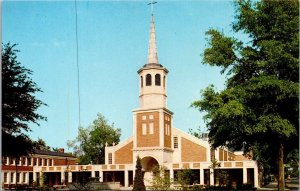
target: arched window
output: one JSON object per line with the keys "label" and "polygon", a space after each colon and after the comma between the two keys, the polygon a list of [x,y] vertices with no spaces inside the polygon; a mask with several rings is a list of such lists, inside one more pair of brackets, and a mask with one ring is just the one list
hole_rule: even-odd
{"label": "arched window", "polygon": [[166,76],[164,76],[163,81],[163,86],[165,89],[165,84]]}
{"label": "arched window", "polygon": [[141,75],[141,87],[143,87],[143,77]]}
{"label": "arched window", "polygon": [[161,79],[160,74],[156,74],[155,77],[155,84],[156,86],[160,86],[161,84]]}
{"label": "arched window", "polygon": [[152,75],[148,74],[146,76],[146,86],[151,86],[152,82],[151,81],[151,76]]}

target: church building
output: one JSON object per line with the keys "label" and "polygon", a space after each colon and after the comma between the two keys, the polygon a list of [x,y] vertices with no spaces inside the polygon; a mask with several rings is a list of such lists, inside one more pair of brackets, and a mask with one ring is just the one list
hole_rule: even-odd
{"label": "church building", "polygon": [[[220,179],[216,175],[218,170],[226,171],[227,177],[226,184],[230,184],[234,186],[245,184],[250,184],[258,188],[258,170],[256,161],[251,160],[243,156],[241,152],[234,152],[226,148],[221,147],[213,149],[206,138],[199,139],[175,127],[173,123],[173,112],[168,109],[167,105],[168,69],[159,63],[156,42],[156,38],[154,18],[152,13],[150,25],[150,33],[147,63],[137,71],[138,75],[139,99],[139,107],[133,110],[133,135],[126,140],[116,145],[106,146],[105,151],[105,164],[92,165],[38,166],[33,166],[34,180],[42,173],[50,175],[55,174],[59,177],[60,181],[52,184],[72,183],[80,180],[83,176],[92,177],[101,182],[111,182],[118,183],[118,187],[131,187],[133,183],[136,161],[138,155],[141,159],[142,166],[145,173],[144,180],[146,186],[151,186],[152,170],[156,165],[164,166],[169,173],[171,179],[176,181],[177,172],[187,169],[191,170],[194,175],[191,183],[202,185],[219,185],[223,184]],[[219,163],[216,168],[212,168],[212,163],[215,159]]]}

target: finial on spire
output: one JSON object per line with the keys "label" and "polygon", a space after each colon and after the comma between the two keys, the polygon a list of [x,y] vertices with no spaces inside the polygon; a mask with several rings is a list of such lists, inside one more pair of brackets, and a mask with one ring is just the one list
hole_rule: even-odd
{"label": "finial on spire", "polygon": [[151,13],[153,16],[153,8],[154,6],[153,5],[157,3],[157,2],[153,0],[149,3],[147,4],[150,5],[151,5]]}
{"label": "finial on spire", "polygon": [[153,4],[158,3],[152,0],[148,5],[151,5],[152,11],[150,27],[150,35],[149,40],[148,57],[147,64],[158,64],[158,59],[157,52],[156,41],[155,28],[154,21],[153,8]]}

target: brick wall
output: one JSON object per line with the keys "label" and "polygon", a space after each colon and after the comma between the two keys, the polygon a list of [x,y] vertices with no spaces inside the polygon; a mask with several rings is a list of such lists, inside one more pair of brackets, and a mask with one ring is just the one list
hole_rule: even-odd
{"label": "brick wall", "polygon": [[[141,113],[137,114],[137,122],[136,126],[137,138],[137,147],[152,147],[159,146],[159,112],[144,112],[146,113]],[[146,124],[147,126],[147,130],[146,135],[143,135],[142,130],[142,124]],[[153,123],[153,134],[150,134],[149,129],[149,124],[152,123]],[[153,119],[150,119],[151,114],[153,117]],[[143,118],[144,115],[144,120]]]}
{"label": "brick wall", "polygon": [[129,143],[115,152],[115,164],[132,164],[133,162],[133,150],[132,152],[133,146],[133,141]]}
{"label": "brick wall", "polygon": [[181,140],[181,158],[182,162],[200,162],[207,161],[206,152],[206,148],[191,141],[182,137]]}
{"label": "brick wall", "polygon": [[246,161],[251,160],[247,158],[242,155],[235,155],[235,161]]}
{"label": "brick wall", "polygon": [[55,166],[70,165],[75,165],[76,164],[76,160],[72,160],[68,159],[64,158],[66,159],[53,159],[53,165]]}

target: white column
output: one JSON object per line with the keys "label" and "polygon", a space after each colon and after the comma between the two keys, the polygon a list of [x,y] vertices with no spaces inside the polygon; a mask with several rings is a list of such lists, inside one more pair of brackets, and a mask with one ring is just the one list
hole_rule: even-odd
{"label": "white column", "polygon": [[128,187],[129,187],[128,174],[128,170],[125,170],[124,175],[124,181],[125,185],[123,186]]}
{"label": "white column", "polygon": [[11,172],[7,172],[7,184],[10,184],[11,182],[11,178],[10,180],[11,174]]}
{"label": "white column", "polygon": [[210,185],[213,186],[214,184],[214,170],[212,169],[210,169]]}
{"label": "white column", "polygon": [[65,181],[65,175],[64,171],[61,171],[61,183],[64,183]]}
{"label": "white column", "polygon": [[135,170],[133,170],[133,181],[134,183],[135,174]]}
{"label": "white column", "polygon": [[29,184],[29,172],[28,172],[24,175],[26,175],[25,179],[25,183],[28,184]]}
{"label": "white column", "polygon": [[68,172],[68,183],[72,183],[72,172]]}
{"label": "white column", "polygon": [[243,167],[243,184],[247,184],[247,168],[245,167]]}
{"label": "white column", "polygon": [[95,177],[95,171],[93,169],[91,172],[91,177]]}
{"label": "white column", "polygon": [[20,172],[19,178],[19,182],[17,182],[22,184],[23,182],[23,176],[25,176],[24,172]]}
{"label": "white column", "polygon": [[172,169],[170,169],[170,178],[173,182],[174,178],[174,170]]}
{"label": "white column", "polygon": [[103,182],[104,178],[103,180],[103,171],[99,171],[100,180],[98,181]]}
{"label": "white column", "polygon": [[[2,170],[1,175],[1,182],[4,183],[4,172]],[[2,189],[1,185],[0,188]]]}
{"label": "white column", "polygon": [[259,179],[258,174],[258,169],[257,164],[254,168],[254,187],[259,188],[258,177]]}
{"label": "white column", "polygon": [[204,169],[200,169],[200,185],[204,185]]}
{"label": "white column", "polygon": [[11,183],[16,183],[16,173],[14,171],[13,176],[13,182]]}
{"label": "white column", "polygon": [[36,182],[37,182],[37,174],[34,170],[33,172],[33,181]]}

